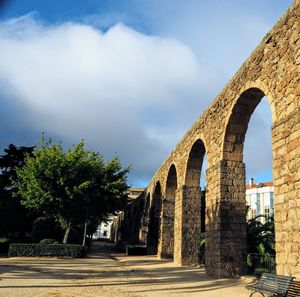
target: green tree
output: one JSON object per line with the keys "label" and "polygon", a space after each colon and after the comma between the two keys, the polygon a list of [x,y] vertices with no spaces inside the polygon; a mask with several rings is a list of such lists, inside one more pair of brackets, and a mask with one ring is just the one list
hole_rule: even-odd
{"label": "green tree", "polygon": [[[275,237],[274,218],[261,215],[259,215],[247,221],[247,253],[248,251],[247,260],[247,265],[251,273],[257,270],[258,274],[262,272],[264,268],[260,268],[260,266],[265,267],[266,265],[270,266],[273,262],[274,265],[275,245]],[[247,208],[247,212],[251,210],[249,206]]]}
{"label": "green tree", "polygon": [[69,233],[72,228],[78,227],[78,225],[84,226],[84,234],[83,244],[85,244],[86,227],[89,223],[98,219],[99,221],[111,213],[115,213],[125,207],[127,200],[127,196],[126,191],[128,187],[126,181],[129,168],[123,169],[118,157],[113,158],[112,160],[105,164],[101,155],[92,151],[84,149],[84,143],[83,141],[69,149],[65,152],[61,144],[56,144],[49,140],[46,144],[42,136],[40,147],[35,147],[32,156],[28,156],[25,160],[25,165],[17,171],[17,178],[15,184],[18,189],[18,194],[21,198],[22,203],[28,208],[35,209],[43,212],[46,216],[51,216],[56,219],[65,231],[63,243],[67,243]]}
{"label": "green tree", "polygon": [[0,231],[0,236],[22,236],[31,229],[31,225],[34,219],[33,214],[22,206],[18,197],[13,197],[13,193],[16,192],[16,188],[11,181],[17,179],[16,170],[17,168],[21,168],[24,164],[24,159],[27,154],[31,154],[33,150],[33,147],[19,147],[19,148],[12,144],[10,144],[4,151],[5,154],[0,157]]}
{"label": "green tree", "polygon": [[[269,218],[263,215],[259,215],[247,221],[247,241],[248,253],[254,253],[259,254],[263,256],[275,255],[275,237],[274,218],[272,217]],[[246,210],[249,211],[249,206]],[[260,220],[263,219],[263,223],[262,220]]]}

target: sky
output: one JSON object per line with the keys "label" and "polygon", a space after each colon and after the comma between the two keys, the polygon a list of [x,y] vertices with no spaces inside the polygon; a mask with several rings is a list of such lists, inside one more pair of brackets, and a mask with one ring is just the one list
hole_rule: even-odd
{"label": "sky", "polygon": [[[87,148],[99,151],[107,161],[116,154],[120,156],[123,165],[133,167],[128,179],[130,187],[145,187],[162,162],[187,131],[208,106],[293,1],[253,0],[213,0],[209,1],[193,0],[182,1],[176,0],[50,0],[2,0],[0,8],[0,100],[1,104],[0,151],[12,143],[18,146],[38,144],[42,132],[57,141],[62,141],[67,147],[84,139]],[[244,156],[247,178],[254,177],[256,181],[272,180],[271,137],[271,112],[267,99],[263,99],[252,116],[246,137]]]}

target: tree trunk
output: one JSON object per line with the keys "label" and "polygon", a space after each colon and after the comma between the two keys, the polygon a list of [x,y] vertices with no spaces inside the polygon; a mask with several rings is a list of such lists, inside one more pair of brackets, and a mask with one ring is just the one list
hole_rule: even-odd
{"label": "tree trunk", "polygon": [[85,246],[86,240],[87,227],[88,221],[88,213],[89,209],[87,205],[85,219],[84,228],[84,232],[83,237],[82,246]]}
{"label": "tree trunk", "polygon": [[65,231],[64,237],[63,240],[63,244],[66,244],[68,241],[68,239],[71,228],[67,228]]}
{"label": "tree trunk", "polygon": [[86,238],[87,224],[87,220],[84,225],[84,230],[83,239],[82,246],[85,246]]}

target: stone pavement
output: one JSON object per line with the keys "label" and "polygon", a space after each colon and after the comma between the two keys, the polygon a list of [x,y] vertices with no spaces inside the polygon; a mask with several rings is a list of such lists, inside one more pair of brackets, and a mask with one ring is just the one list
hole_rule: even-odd
{"label": "stone pavement", "polygon": [[97,242],[93,245],[90,256],[84,259],[33,258],[0,258],[0,297],[76,297],[95,297],[99,296],[104,297],[130,296],[134,297],[147,296],[207,296],[238,297],[249,296],[248,292],[244,287],[245,283],[236,279],[213,279],[205,273],[203,268],[191,267],[179,267],[169,261],[162,261],[153,256],[128,256],[119,253],[111,254],[109,247]]}

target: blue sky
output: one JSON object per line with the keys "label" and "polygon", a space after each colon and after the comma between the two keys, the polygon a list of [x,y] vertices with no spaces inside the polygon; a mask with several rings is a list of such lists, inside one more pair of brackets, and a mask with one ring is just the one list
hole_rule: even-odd
{"label": "blue sky", "polygon": [[[88,147],[97,150],[108,160],[117,152],[124,164],[131,164],[133,168],[129,178],[131,186],[145,186],[160,164],[197,118],[205,109],[288,7],[293,1],[254,0],[250,2],[245,0],[180,1],[174,0],[118,0],[90,0],[80,1],[58,0],[45,1],[41,0],[7,0],[0,10],[0,69],[1,131],[0,148],[5,148],[10,142],[19,145],[30,145],[37,143],[42,130],[48,135],[69,145],[84,138]],[[245,144],[245,160],[247,167],[247,178],[254,176],[257,181],[271,180],[271,111],[265,99],[258,107],[251,120]]]}

